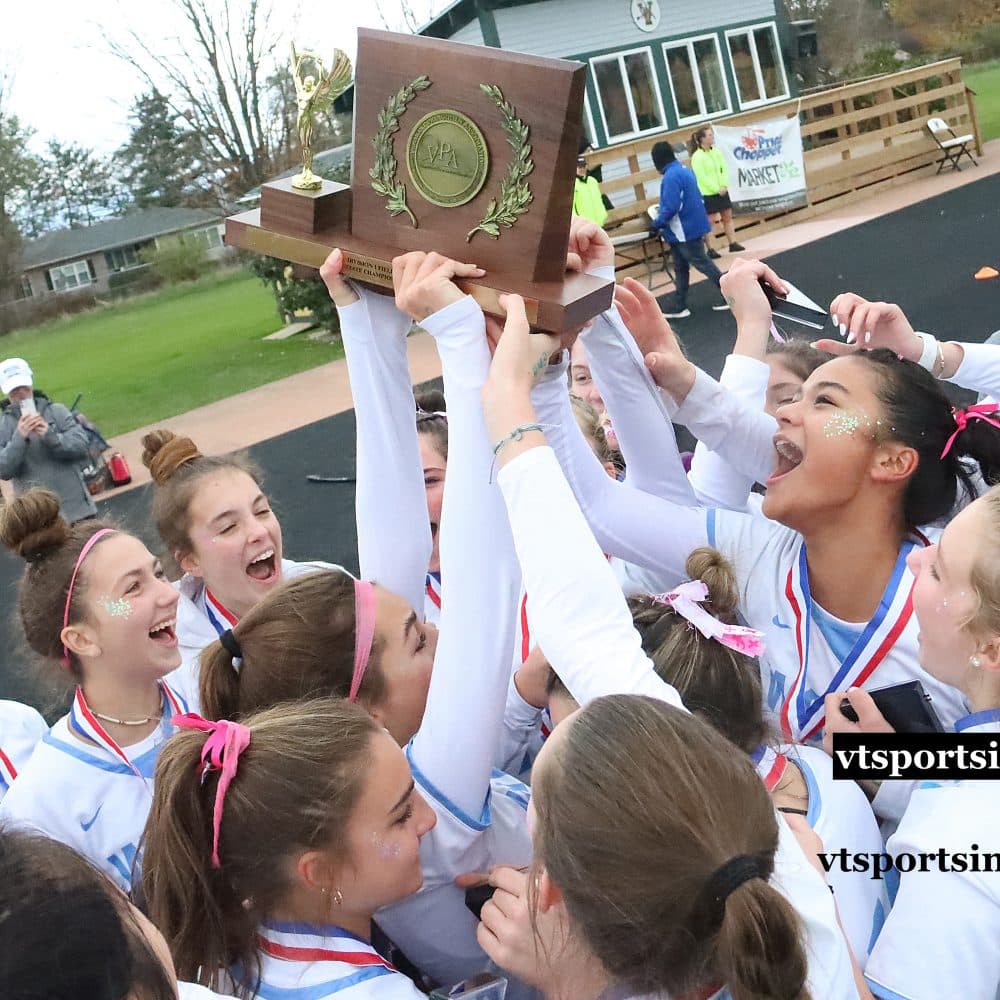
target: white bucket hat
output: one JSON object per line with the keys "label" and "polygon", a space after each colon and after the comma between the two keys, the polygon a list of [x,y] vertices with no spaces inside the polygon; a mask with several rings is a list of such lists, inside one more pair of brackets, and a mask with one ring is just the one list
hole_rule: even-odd
{"label": "white bucket hat", "polygon": [[0,363],[0,392],[7,396],[13,390],[19,387],[33,385],[33,373],[27,362],[21,358],[10,358]]}

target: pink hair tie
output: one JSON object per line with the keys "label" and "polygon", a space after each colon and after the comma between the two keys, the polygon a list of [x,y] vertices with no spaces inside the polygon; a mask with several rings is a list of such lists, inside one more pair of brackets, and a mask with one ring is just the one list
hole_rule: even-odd
{"label": "pink hair tie", "polygon": [[749,628],[723,623],[700,606],[709,596],[707,585],[702,580],[684,582],[672,591],[652,598],[654,602],[671,606],[673,610],[684,618],[707,638],[713,639],[725,646],[748,656],[758,656],[764,652],[765,647],[763,633]]}
{"label": "pink hair tie", "polygon": [[209,721],[194,713],[173,716],[171,721],[174,726],[211,733],[202,748],[201,759],[203,766],[201,776],[202,784],[210,772],[217,770],[221,772],[217,787],[213,812],[213,848],[211,863],[214,868],[220,868],[219,843],[224,800],[227,790],[236,773],[239,756],[249,746],[251,739],[251,729],[238,723],[226,720],[215,722]]}
{"label": "pink hair tie", "polygon": [[954,408],[952,412],[956,424],[956,428],[947,441],[941,454],[942,460],[947,456],[959,433],[965,430],[970,420],[977,419],[982,420],[995,427],[1000,429],[1000,422],[995,419],[991,419],[991,415],[996,414],[1000,408],[997,403],[986,403],[969,406],[964,410]]}
{"label": "pink hair tie", "polygon": [[349,702],[355,702],[369,663],[375,632],[376,605],[375,588],[370,582],[355,579],[354,584],[356,605],[355,612],[355,646],[353,672],[348,698]]}
{"label": "pink hair tie", "polygon": [[[82,548],[74,566],[70,579],[64,608],[63,623],[64,631],[68,626],[72,597],[76,579],[82,564],[97,542],[107,535],[117,533],[116,529],[108,528],[102,528],[91,535]],[[69,668],[71,664],[70,652],[64,641],[61,661],[63,668]]]}

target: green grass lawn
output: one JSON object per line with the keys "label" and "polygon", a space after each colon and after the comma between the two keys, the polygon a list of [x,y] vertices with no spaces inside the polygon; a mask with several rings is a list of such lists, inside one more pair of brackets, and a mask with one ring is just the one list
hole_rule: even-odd
{"label": "green grass lawn", "polygon": [[262,341],[263,336],[281,327],[272,295],[257,278],[241,271],[213,275],[200,280],[12,333],[0,340],[3,356],[25,356],[35,372],[36,385],[57,401],[70,405],[78,392],[85,394],[80,406],[107,437],[146,425],[344,356],[341,344],[310,342],[303,334],[284,341]]}
{"label": "green grass lawn", "polygon": [[1000,61],[963,67],[962,76],[965,83],[976,92],[976,105],[983,142],[1000,137]]}

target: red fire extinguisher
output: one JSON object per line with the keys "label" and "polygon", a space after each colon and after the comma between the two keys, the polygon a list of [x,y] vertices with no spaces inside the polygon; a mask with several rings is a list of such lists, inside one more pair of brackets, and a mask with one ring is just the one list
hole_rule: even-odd
{"label": "red fire extinguisher", "polygon": [[127,461],[122,453],[116,451],[111,454],[108,460],[107,464],[112,483],[115,487],[122,486],[129,484],[132,479]]}

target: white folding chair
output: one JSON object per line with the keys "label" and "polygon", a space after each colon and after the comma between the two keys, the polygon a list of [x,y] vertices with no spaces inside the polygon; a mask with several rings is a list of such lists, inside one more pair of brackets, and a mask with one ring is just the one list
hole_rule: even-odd
{"label": "white folding chair", "polygon": [[957,135],[944,119],[938,118],[930,118],[927,123],[927,128],[942,152],[943,156],[938,165],[938,175],[947,164],[951,164],[953,170],[961,171],[960,161],[963,155],[968,157],[976,166],[977,162],[968,147],[974,140],[974,134]]}

